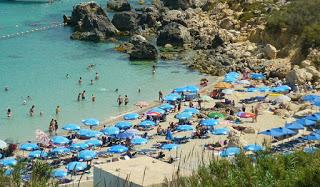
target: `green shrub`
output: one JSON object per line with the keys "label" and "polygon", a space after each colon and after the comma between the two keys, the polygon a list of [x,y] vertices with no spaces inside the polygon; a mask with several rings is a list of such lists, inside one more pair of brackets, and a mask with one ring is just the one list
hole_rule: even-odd
{"label": "green shrub", "polygon": [[[320,23],[316,23],[318,24],[315,24],[308,26],[305,27],[303,32],[302,39],[302,51],[304,55],[308,54],[308,49],[311,48],[315,48],[320,46]],[[319,13],[320,15],[320,12]]]}

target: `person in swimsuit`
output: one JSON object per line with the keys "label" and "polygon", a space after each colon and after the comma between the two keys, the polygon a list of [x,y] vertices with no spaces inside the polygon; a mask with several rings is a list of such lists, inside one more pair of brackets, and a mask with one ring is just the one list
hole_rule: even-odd
{"label": "person in swimsuit", "polygon": [[84,100],[85,100],[85,92],[87,91],[84,90],[81,95],[81,99]]}
{"label": "person in swimsuit", "polygon": [[92,95],[92,102],[95,102],[96,98],[96,97],[93,93]]}
{"label": "person in swimsuit", "polygon": [[81,93],[79,93],[77,99],[78,102],[80,102],[81,97]]}
{"label": "person in swimsuit", "polygon": [[92,79],[90,82],[90,85],[94,85],[94,81]]}
{"label": "person in swimsuit", "polygon": [[123,99],[120,94],[117,100],[118,104],[118,106],[121,106],[123,101]]}
{"label": "person in swimsuit", "polygon": [[125,106],[129,103],[129,99],[127,95],[125,95],[125,100],[124,98]]}
{"label": "person in swimsuit", "polygon": [[32,105],[32,106],[29,111],[30,116],[32,117],[34,115],[35,111],[35,105]]}
{"label": "person in swimsuit", "polygon": [[56,115],[58,115],[60,113],[61,109],[59,105],[56,107]]}
{"label": "person in swimsuit", "polygon": [[80,86],[82,83],[82,77],[80,77],[78,82]]}
{"label": "person in swimsuit", "polygon": [[96,71],[95,80],[99,80],[99,73],[97,72]]}
{"label": "person in swimsuit", "polygon": [[7,117],[10,118],[12,117],[12,112],[10,108],[8,108],[7,113]]}

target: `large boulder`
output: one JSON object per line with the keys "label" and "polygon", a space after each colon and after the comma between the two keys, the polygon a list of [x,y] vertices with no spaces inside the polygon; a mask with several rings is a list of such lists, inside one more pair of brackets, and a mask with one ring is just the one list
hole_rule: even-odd
{"label": "large boulder", "polygon": [[185,21],[185,15],[183,11],[177,10],[169,10],[165,12],[164,12],[162,16],[162,25],[166,25],[172,22],[176,22],[186,27],[187,27],[187,25]]}
{"label": "large boulder", "polygon": [[277,49],[273,46],[271,44],[267,44],[264,49],[265,55],[267,58],[271,59],[275,59],[277,56]]}
{"label": "large boulder", "polygon": [[212,48],[216,48],[220,46],[223,46],[224,42],[224,41],[221,37],[221,36],[217,34],[218,35],[215,35],[214,39],[212,41]]}
{"label": "large boulder", "polygon": [[112,10],[117,11],[130,11],[131,9],[131,7],[128,1],[129,0],[109,0],[107,4],[107,7]]}
{"label": "large boulder", "polygon": [[160,16],[159,10],[156,8],[152,6],[151,7],[147,7],[143,10],[143,14],[140,15],[139,20],[140,21],[139,24],[142,25],[147,25],[149,27],[156,27],[157,25],[157,21],[159,20]]}
{"label": "large boulder", "polygon": [[304,84],[308,81],[311,81],[313,77],[314,76],[305,69],[301,69],[296,67],[294,69],[287,74],[286,79],[289,84],[294,85],[296,84],[301,85],[299,84]]}
{"label": "large boulder", "polygon": [[123,31],[131,31],[137,28],[138,24],[138,19],[137,21],[138,14],[133,12],[126,11],[124,12],[119,12],[114,15],[112,21],[113,24],[118,30]]}
{"label": "large boulder", "polygon": [[139,35],[132,36],[129,42],[134,46],[131,49],[130,53],[129,51],[130,59],[131,60],[156,60],[158,57],[158,52],[155,46],[148,42],[143,36]]}
{"label": "large boulder", "polygon": [[90,2],[86,3],[82,3],[75,6],[74,6],[71,17],[69,21],[69,22],[71,26],[76,26],[80,20],[81,22],[85,17],[87,15],[92,14],[106,16],[106,14],[102,8],[97,4],[94,2]]}
{"label": "large boulder", "polygon": [[167,45],[165,44],[170,44],[174,46],[181,47],[185,44],[187,44],[191,42],[192,38],[190,34],[190,33],[186,27],[178,23],[174,22],[167,24],[160,32],[160,33],[157,39],[157,45],[162,46]]}
{"label": "large boulder", "polygon": [[193,4],[192,0],[162,0],[163,4],[170,9],[180,9],[185,10],[192,7],[193,5]]}

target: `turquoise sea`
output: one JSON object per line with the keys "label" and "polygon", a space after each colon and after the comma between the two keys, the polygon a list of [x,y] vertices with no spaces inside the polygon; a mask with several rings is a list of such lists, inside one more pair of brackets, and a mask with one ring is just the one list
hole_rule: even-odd
{"label": "turquoise sea", "polygon": [[[78,0],[60,0],[53,3],[31,3],[0,0],[0,140],[9,138],[19,141],[33,140],[35,129],[40,129],[47,131],[49,123],[52,118],[58,119],[59,127],[66,123],[80,123],[81,119],[90,117],[105,120],[134,108],[134,103],[142,100],[151,101],[156,99],[159,89],[167,92],[176,87],[197,83],[203,76],[186,68],[180,62],[168,62],[160,61],[156,64],[157,68],[156,75],[151,74],[153,62],[129,62],[125,54],[118,53],[113,50],[115,44],[109,43],[96,43],[73,41],[69,39],[71,31],[69,27],[60,26],[40,31],[34,31],[37,29],[62,23],[62,14],[71,14],[73,5],[84,1]],[[116,101],[118,94],[113,91],[118,88],[121,95],[128,94],[130,101],[129,106],[118,108]],[[87,101],[76,102],[78,93],[84,90],[87,92]],[[29,117],[28,112],[33,104],[37,108],[35,117]],[[90,85],[90,80],[94,78],[96,72],[100,73],[100,80],[96,81],[94,85]],[[13,112],[12,120],[7,118],[6,112],[9,107]],[[56,105],[61,105],[61,112],[57,117],[55,113]],[[96,64],[95,68],[91,71],[86,68],[88,64]],[[91,102],[91,94],[96,94],[96,103]],[[31,96],[26,105],[22,105],[23,101],[27,96]],[[83,84],[79,87],[78,82],[80,75],[83,79]],[[106,0],[97,2],[106,8]],[[70,79],[65,78],[65,74],[70,74]],[[5,86],[9,86],[9,91],[4,91]],[[39,115],[40,111],[44,113],[43,117]],[[137,93],[140,87],[142,93]],[[21,32],[25,34],[16,34]]]}

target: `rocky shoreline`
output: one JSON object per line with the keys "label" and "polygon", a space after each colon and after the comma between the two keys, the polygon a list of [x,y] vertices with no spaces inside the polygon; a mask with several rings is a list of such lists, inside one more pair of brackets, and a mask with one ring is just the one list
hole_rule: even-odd
{"label": "rocky shoreline", "polygon": [[[265,23],[264,18],[268,12],[286,5],[287,1],[277,1],[262,4],[264,8],[263,11],[253,10],[254,17],[243,22],[243,18],[246,13],[239,7],[247,4],[235,3],[230,6],[226,1],[204,0],[154,0],[152,5],[146,5],[140,9],[134,9],[127,0],[109,0],[106,9],[115,12],[111,21],[107,16],[106,11],[96,3],[92,2],[76,5],[70,17],[64,15],[64,22],[75,29],[70,39],[83,40],[97,42],[114,41],[125,36],[130,38],[128,42],[123,42],[115,50],[127,53],[130,60],[178,59],[183,61],[186,65],[203,73],[220,76],[231,70],[247,70],[264,73],[269,77],[276,77],[284,79],[290,84],[304,84],[309,81],[318,86],[320,73],[313,63],[314,59],[320,59],[320,50],[313,50],[307,58],[298,66],[293,63],[290,55],[283,56],[280,51],[267,41],[264,31]],[[252,0],[245,3],[256,3]]]}

